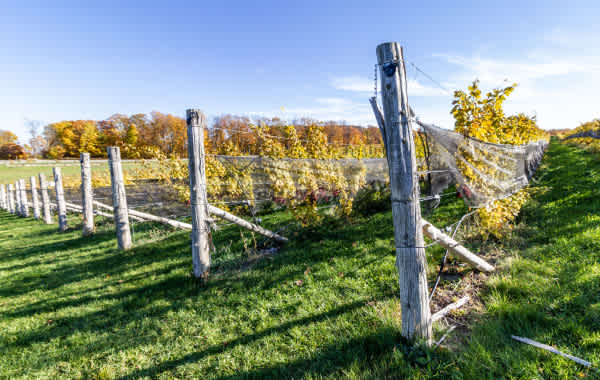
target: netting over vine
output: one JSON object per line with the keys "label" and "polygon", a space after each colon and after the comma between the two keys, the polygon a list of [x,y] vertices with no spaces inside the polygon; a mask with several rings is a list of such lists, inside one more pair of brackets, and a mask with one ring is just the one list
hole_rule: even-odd
{"label": "netting over vine", "polygon": [[[309,159],[272,158],[256,156],[232,156],[214,155],[215,164],[223,168],[221,174],[208,179],[210,193],[220,199],[231,201],[238,199],[249,199],[259,203],[265,201],[281,201],[292,198],[305,199],[308,193],[320,200],[342,193],[353,194],[366,183],[388,182],[387,159],[333,159],[329,160]],[[488,143],[428,124],[418,122],[422,129],[421,134],[426,135],[427,155],[417,154],[419,174],[428,177],[431,182],[430,195],[439,194],[449,186],[455,184],[462,198],[472,207],[481,207],[494,200],[508,197],[527,185],[542,158],[547,142],[543,140],[525,145],[518,146]]]}
{"label": "netting over vine", "polygon": [[[209,201],[219,207],[229,208],[239,206],[253,214],[264,207],[270,207],[278,205],[294,208],[300,204],[330,205],[347,214],[351,208],[354,195],[367,184],[378,183],[384,185],[389,181],[386,158],[367,158],[359,159],[345,158],[327,159],[207,154],[205,158],[207,170],[207,189]],[[510,196],[528,184],[540,161],[547,143],[543,141],[518,146],[489,143],[428,124],[417,122],[421,127],[415,138],[418,174],[427,185],[423,187],[423,199],[434,200],[450,186],[455,185],[460,195],[469,206],[477,208],[488,204],[492,201]],[[130,207],[162,216],[173,217],[187,217],[188,211],[187,198],[189,194],[189,185],[187,181],[187,163],[185,159],[166,158],[147,162],[143,181],[136,180],[127,185]],[[95,186],[95,198],[102,202],[110,204],[110,187]],[[77,203],[79,196],[75,188],[72,195],[67,191],[68,200]]]}
{"label": "netting over vine", "polygon": [[427,135],[430,154],[428,168],[431,174],[432,194],[438,194],[449,185],[454,183],[458,185],[458,190],[467,204],[472,207],[481,207],[495,200],[505,198],[515,193],[528,184],[541,160],[547,143],[544,139],[539,141],[525,145],[512,145],[488,143],[448,130],[418,121],[423,133]]}

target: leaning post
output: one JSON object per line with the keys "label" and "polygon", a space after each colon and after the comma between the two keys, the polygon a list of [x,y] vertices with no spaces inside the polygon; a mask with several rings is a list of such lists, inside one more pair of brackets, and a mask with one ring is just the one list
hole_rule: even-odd
{"label": "leaning post", "polygon": [[191,236],[192,244],[193,273],[196,278],[204,278],[208,276],[210,265],[210,253],[211,239],[206,188],[204,144],[204,130],[206,126],[206,119],[204,114],[198,109],[188,109],[186,113],[188,142],[188,158],[192,223],[192,232]]}
{"label": "leaning post", "polygon": [[32,197],[32,201],[33,213],[34,219],[39,220],[40,218],[40,207],[37,188],[37,184],[36,177],[31,175],[30,180],[31,191]]}
{"label": "leaning post", "polygon": [[42,212],[43,220],[45,224],[51,224],[53,223],[50,206],[50,200],[48,192],[48,184],[45,174],[39,173],[38,177],[39,177],[41,197],[42,199]]}
{"label": "leaning post", "polygon": [[117,147],[108,147],[108,160],[111,176],[112,190],[113,206],[118,245],[119,249],[126,250],[132,247],[132,243],[129,222],[127,203],[120,154],[120,149]]}
{"label": "leaning post", "polygon": [[93,204],[93,195],[91,171],[90,154],[88,153],[81,153],[80,157],[81,171],[81,184],[82,206],[83,213],[82,234],[85,236],[92,235],[95,231]]}
{"label": "leaning post", "polygon": [[61,169],[58,166],[53,168],[55,186],[57,205],[57,209],[59,225],[59,231],[62,232],[66,231],[68,228],[67,222],[66,205],[64,195],[64,190],[63,186]]}
{"label": "leaning post", "polygon": [[416,167],[414,139],[409,112],[405,66],[401,46],[396,42],[380,44],[376,49],[381,79],[381,88],[384,122],[384,128],[390,180],[392,211],[396,252],[396,265],[398,269],[402,320],[402,336],[412,340],[424,340],[430,344],[432,336],[432,323],[428,297],[427,271],[419,198],[419,186]]}

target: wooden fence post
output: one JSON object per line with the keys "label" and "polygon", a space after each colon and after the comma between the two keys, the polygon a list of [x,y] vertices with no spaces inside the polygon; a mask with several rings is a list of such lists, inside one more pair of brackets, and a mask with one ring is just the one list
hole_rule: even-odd
{"label": "wooden fence post", "polygon": [[25,217],[29,217],[30,215],[29,209],[29,205],[27,193],[27,187],[25,178],[20,180],[21,184],[21,190],[22,194],[21,198],[22,200],[23,216]]}
{"label": "wooden fence post", "polygon": [[381,88],[387,156],[389,170],[394,231],[396,250],[396,264],[398,269],[402,320],[402,335],[409,339],[425,340],[430,344],[432,335],[432,323],[428,297],[427,268],[422,228],[419,195],[419,186],[416,165],[414,139],[409,113],[405,67],[401,47],[397,42],[383,43],[376,48],[381,77]]}
{"label": "wooden fence post", "polygon": [[8,210],[7,196],[5,184],[0,184],[0,207],[5,210]]}
{"label": "wooden fence post", "polygon": [[48,193],[48,183],[44,174],[39,173],[38,177],[39,177],[41,197],[42,199],[42,210],[44,223],[49,224],[53,223],[52,217],[50,209],[50,201]]}
{"label": "wooden fence post", "polygon": [[81,185],[82,205],[83,215],[82,232],[84,236],[92,235],[95,231],[93,204],[93,195],[91,171],[90,154],[88,153],[81,153],[80,157],[81,171]]}
{"label": "wooden fence post", "polygon": [[120,154],[120,149],[117,147],[108,147],[108,161],[111,175],[114,221],[115,219],[116,230],[119,249],[126,250],[131,248],[132,244],[126,196]]}
{"label": "wooden fence post", "polygon": [[208,276],[210,265],[210,256],[211,236],[210,232],[208,207],[206,189],[204,145],[204,130],[206,126],[206,121],[205,116],[199,109],[189,109],[186,111],[188,144],[188,156],[191,210],[192,218],[192,232],[191,236],[192,244],[193,273],[196,278],[204,278]]}
{"label": "wooden fence post", "polygon": [[12,183],[9,183],[7,187],[8,187],[8,200],[9,212],[13,214],[17,213],[16,212],[15,201],[15,192],[14,187]]}
{"label": "wooden fence post", "polygon": [[32,201],[33,213],[34,219],[39,220],[40,218],[40,211],[38,194],[36,177],[31,175],[30,180],[31,191],[32,197]]}
{"label": "wooden fence post", "polygon": [[21,195],[22,195],[20,188],[20,180],[16,180],[18,181],[15,181],[15,211],[16,215],[21,216],[23,216],[22,209]]}
{"label": "wooden fence post", "polygon": [[24,217],[29,217],[29,206],[27,194],[26,182],[23,178],[20,181],[21,196],[22,208],[22,212]]}
{"label": "wooden fence post", "polygon": [[59,225],[59,231],[62,232],[66,231],[68,229],[67,220],[66,207],[64,195],[64,190],[62,180],[62,175],[61,170],[58,166],[53,168],[55,186],[57,205],[57,210]]}

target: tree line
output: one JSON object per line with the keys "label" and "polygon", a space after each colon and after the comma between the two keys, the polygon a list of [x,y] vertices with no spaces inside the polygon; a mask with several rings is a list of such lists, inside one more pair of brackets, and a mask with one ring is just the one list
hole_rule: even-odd
{"label": "tree line", "polygon": [[[106,158],[106,147],[111,146],[120,146],[123,158],[154,158],[158,153],[170,156],[187,157],[187,129],[185,119],[174,115],[155,111],[148,114],[139,113],[131,115],[115,114],[104,120],[66,120],[45,125],[41,131],[33,123],[30,127],[31,138],[27,144],[18,144],[16,135],[9,131],[0,131],[0,159],[46,158],[57,159],[79,157],[80,152],[89,152],[93,158]],[[363,127],[335,121],[324,122],[305,118],[288,123],[278,118],[251,119],[247,117],[227,114],[215,118],[205,131],[205,148],[210,154],[245,155],[260,154],[259,142],[264,135],[281,142],[284,148],[289,148],[291,129],[293,129],[293,138],[301,140],[313,140],[315,132],[325,137],[323,143],[344,152],[350,157],[380,155],[378,147],[382,146],[382,139],[378,128],[373,126]],[[374,147],[370,153],[363,147]]]}

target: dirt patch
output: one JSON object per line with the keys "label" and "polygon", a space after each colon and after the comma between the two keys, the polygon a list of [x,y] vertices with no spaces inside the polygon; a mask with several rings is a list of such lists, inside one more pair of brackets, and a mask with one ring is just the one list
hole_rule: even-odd
{"label": "dirt patch", "polygon": [[[481,298],[490,274],[470,269],[465,264],[454,261],[447,266],[430,304],[432,314],[463,297],[468,296],[469,300],[464,306],[451,312],[438,322],[444,329],[455,325],[455,329],[444,341],[442,346],[448,349],[455,350],[460,349],[466,342],[473,325],[485,315],[485,306]],[[507,258],[508,254],[495,246],[490,245],[481,249],[485,252],[483,258],[492,265],[496,265],[501,258]]]}

